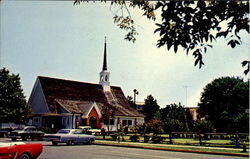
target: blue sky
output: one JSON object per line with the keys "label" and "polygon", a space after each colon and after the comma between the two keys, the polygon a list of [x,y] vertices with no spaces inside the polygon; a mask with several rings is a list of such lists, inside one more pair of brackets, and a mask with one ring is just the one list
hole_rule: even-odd
{"label": "blue sky", "polygon": [[110,3],[91,2],[74,6],[72,1],[1,1],[1,27],[0,66],[8,68],[11,72],[20,74],[22,87],[27,99],[28,99],[37,76],[46,76],[71,80],[94,83],[99,83],[99,72],[101,71],[102,65],[104,46],[104,37],[107,36],[108,69],[111,73],[110,78],[111,85],[120,86],[126,95],[133,96],[133,89],[137,89],[139,93],[137,100],[143,102],[147,95],[152,94],[157,100],[161,107],[163,107],[168,104],[181,102],[182,104],[186,104],[186,91],[185,86],[187,86],[187,106],[196,106],[199,101],[200,94],[205,86],[214,79],[224,76],[240,76],[246,78],[243,73],[244,69],[242,68],[240,63],[244,60],[249,58],[249,37],[246,33],[242,33],[242,45],[233,49],[227,46],[224,39],[220,39],[213,43],[213,48],[208,50],[204,57],[205,66],[200,69],[194,66],[194,60],[191,55],[187,56],[181,48],[176,55],[172,50],[168,51],[166,47],[157,49],[156,44],[159,35],[153,33],[155,28],[154,22],[142,16],[141,10],[131,10],[131,14],[135,21],[139,35],[135,43],[129,42],[124,40],[125,32],[117,27],[112,18],[117,9],[114,6],[110,7]]}

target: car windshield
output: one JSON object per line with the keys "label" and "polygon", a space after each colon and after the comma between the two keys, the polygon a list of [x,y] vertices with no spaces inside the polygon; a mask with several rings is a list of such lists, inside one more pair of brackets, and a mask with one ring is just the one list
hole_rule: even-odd
{"label": "car windshield", "polygon": [[24,127],[16,127],[18,128],[14,128],[14,130],[24,130]]}
{"label": "car windshield", "polygon": [[60,130],[56,133],[63,134],[67,134],[71,131],[69,130]]}
{"label": "car windshield", "polygon": [[76,130],[71,133],[75,134],[83,134],[82,130]]}

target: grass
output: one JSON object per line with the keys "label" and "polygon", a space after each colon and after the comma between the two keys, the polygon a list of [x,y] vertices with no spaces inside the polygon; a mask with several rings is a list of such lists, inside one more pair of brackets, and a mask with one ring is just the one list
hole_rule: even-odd
{"label": "grass", "polygon": [[145,143],[127,142],[122,142],[118,143],[117,141],[97,140],[96,139],[96,143],[99,144],[109,144],[116,145],[133,146],[145,147],[162,148],[174,149],[181,150],[186,150],[197,151],[214,152],[234,153],[241,154],[248,154],[248,152],[242,152],[242,149],[224,148],[209,147],[203,146],[189,146],[179,145],[161,144],[155,144]]}
{"label": "grass", "polygon": [[[232,140],[218,139],[215,139],[211,140],[202,140],[203,147],[204,146],[208,146],[215,147],[234,148],[235,146],[235,144],[232,144]],[[192,145],[199,146],[200,144],[198,139],[188,138],[173,138],[172,140],[173,144],[186,146],[188,145]],[[130,141],[131,142],[130,138],[131,134],[130,136],[126,135],[123,136],[125,142],[126,142],[128,145]],[[167,138],[161,142],[163,146],[164,145],[169,144],[169,139]],[[143,136],[139,136],[139,142],[137,143],[144,143],[144,139]],[[111,140],[112,142],[112,137],[108,135],[108,136],[105,137],[106,140]],[[104,138],[101,136],[97,136],[96,139],[102,140]],[[249,142],[245,142],[247,149],[249,149]],[[164,135],[160,135],[163,137],[169,137],[165,135]],[[152,141],[149,141],[149,143],[152,143]]]}

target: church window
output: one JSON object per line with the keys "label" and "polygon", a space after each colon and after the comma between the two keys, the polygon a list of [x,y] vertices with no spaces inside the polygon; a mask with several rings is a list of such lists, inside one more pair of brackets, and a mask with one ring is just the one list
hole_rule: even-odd
{"label": "church window", "polygon": [[122,123],[123,126],[131,126],[132,124],[132,120],[123,120]]}
{"label": "church window", "polygon": [[108,119],[104,119],[103,121],[104,125],[114,125],[114,119],[109,119],[109,121],[108,123]]}
{"label": "church window", "polygon": [[128,124],[129,126],[132,125],[132,120],[128,120]]}
{"label": "church window", "polygon": [[122,125],[125,126],[127,125],[127,120],[122,120]]}
{"label": "church window", "polygon": [[110,125],[114,125],[114,119],[110,119]]}

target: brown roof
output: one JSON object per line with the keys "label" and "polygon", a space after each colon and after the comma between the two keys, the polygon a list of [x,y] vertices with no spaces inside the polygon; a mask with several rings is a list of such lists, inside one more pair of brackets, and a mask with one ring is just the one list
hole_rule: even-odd
{"label": "brown roof", "polygon": [[[62,106],[68,111],[76,113],[84,110],[86,105],[90,105],[86,103],[90,102],[94,102],[99,103],[98,105],[102,105],[109,106],[115,108],[115,115],[124,116],[129,116],[134,117],[136,116],[143,117],[144,115],[132,108],[129,104],[120,87],[111,86],[111,93],[104,93],[102,86],[98,84],[94,84],[75,81],[66,80],[47,77],[37,76],[41,84],[49,109],[51,113],[58,113],[57,108],[58,104]],[[77,109],[81,106],[81,110]],[[84,103],[85,102],[85,107],[83,103]]]}

